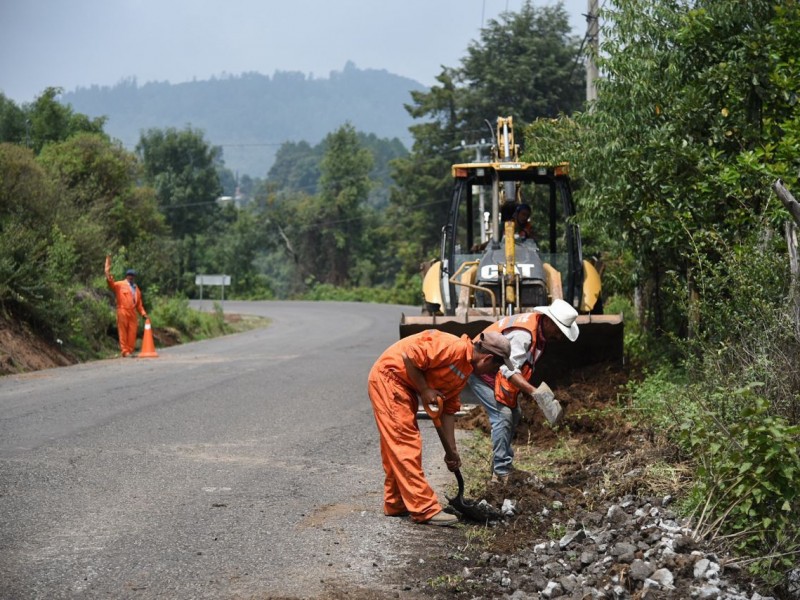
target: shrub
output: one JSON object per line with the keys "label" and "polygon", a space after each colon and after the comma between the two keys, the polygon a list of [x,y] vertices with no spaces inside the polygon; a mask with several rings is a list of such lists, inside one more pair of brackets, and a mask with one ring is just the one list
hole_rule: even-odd
{"label": "shrub", "polygon": [[164,297],[156,296],[151,303],[151,308],[148,312],[153,323],[160,327],[172,328],[180,333],[188,340],[196,340],[209,338],[227,333],[222,307],[217,303],[213,304],[215,309],[213,313],[205,313],[190,308],[188,299],[184,297]]}
{"label": "shrub", "polygon": [[[335,301],[366,302],[392,304],[418,304],[419,293],[412,296],[409,292],[409,287],[407,283],[390,288],[380,287],[340,287],[329,284],[312,282],[307,292],[302,295],[302,299],[316,301]],[[422,289],[420,284],[418,289]]]}
{"label": "shrub", "polygon": [[683,371],[670,365],[663,365],[650,372],[645,372],[643,380],[628,382],[627,389],[630,405],[640,416],[640,420],[674,442],[679,442],[679,433],[683,424],[697,415],[699,409],[691,394],[687,393],[689,383]]}
{"label": "shrub", "polygon": [[738,553],[752,557],[748,561],[756,574],[766,573],[778,567],[792,567],[800,550],[800,536],[796,527],[796,516],[800,507],[800,427],[789,425],[784,418],[770,414],[770,401],[756,393],[757,384],[736,390],[738,400],[732,405],[743,407],[731,425],[724,424],[718,415],[711,411],[683,424],[683,433],[686,443],[698,460],[698,470],[691,498],[697,515],[695,530],[700,537],[714,538],[721,533],[726,535],[719,539],[734,547]]}

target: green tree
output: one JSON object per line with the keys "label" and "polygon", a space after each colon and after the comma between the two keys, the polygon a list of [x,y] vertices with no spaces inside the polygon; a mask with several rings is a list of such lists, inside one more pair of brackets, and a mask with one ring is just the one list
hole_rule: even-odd
{"label": "green tree", "polygon": [[585,91],[585,74],[578,61],[579,39],[572,35],[568,14],[561,3],[551,6],[536,7],[528,0],[517,13],[507,12],[501,14],[499,20],[491,20],[481,33],[480,40],[471,43],[458,71],[459,85],[463,92],[462,106],[467,127],[484,132],[484,120],[494,121],[497,116],[513,115],[517,123],[528,123],[539,117],[555,117],[561,114],[570,114],[583,106]]}
{"label": "green tree", "polygon": [[78,259],[74,243],[60,227],[58,211],[53,209],[59,197],[59,188],[48,177],[47,172],[37,164],[32,151],[15,144],[0,144],[0,307],[5,316],[26,323],[34,330],[53,341],[63,338],[71,348],[83,347],[88,337],[98,338],[98,322],[91,297],[84,293],[85,286],[76,281],[75,274],[78,270]]}
{"label": "green tree", "polygon": [[455,84],[453,70],[445,67],[437,77],[438,84],[428,93],[412,92],[413,104],[406,107],[410,114],[421,121],[410,128],[414,141],[411,153],[405,157],[399,158],[392,163],[392,178],[397,183],[391,192],[384,234],[393,249],[384,268],[389,272],[403,274],[407,277],[418,272],[420,263],[436,255],[442,225],[446,219],[452,188],[450,167],[459,157],[460,140],[458,98],[460,92]]}
{"label": "green tree", "polygon": [[272,246],[265,214],[249,207],[241,208],[228,204],[222,208],[221,213],[214,226],[205,233],[198,237],[200,253],[198,259],[198,267],[201,272],[225,274],[231,276],[231,288],[225,294],[261,299],[273,297],[273,291],[266,278],[257,271],[255,264],[257,257]]}
{"label": "green tree", "polygon": [[4,95],[0,92],[0,142],[5,142],[21,144],[26,144],[27,136],[26,116],[24,111]]}
{"label": "green tree", "polygon": [[40,152],[47,143],[63,141],[80,132],[104,135],[103,129],[105,122],[105,116],[92,119],[82,113],[76,113],[69,107],[58,102],[57,97],[63,91],[59,88],[49,87],[25,110],[30,132],[30,144],[36,153]]}
{"label": "green tree", "polygon": [[197,271],[200,251],[197,238],[212,227],[219,216],[220,210],[216,200],[222,193],[218,170],[221,161],[219,148],[208,146],[201,131],[188,128],[179,131],[172,127],[165,130],[153,129],[144,132],[136,148],[144,169],[144,181],[155,189],[159,207],[163,213],[177,243],[176,247],[178,268],[172,285],[188,293],[194,289],[194,275]]}
{"label": "green tree", "polygon": [[131,246],[140,239],[152,243],[155,238],[162,238],[169,232],[158,209],[152,189],[138,187],[140,166],[135,156],[101,134],[78,133],[63,142],[48,144],[42,151],[38,160],[61,193],[50,209],[58,220],[60,228],[73,243],[77,257],[77,269],[74,275],[87,284],[95,275],[104,255],[112,249]]}
{"label": "green tree", "polygon": [[201,131],[188,128],[181,130],[169,128],[163,130],[151,129],[143,133],[135,150],[143,163],[144,180],[156,190],[159,206],[163,212],[174,236],[179,239],[205,231],[218,215],[219,208],[216,202],[222,191],[217,170],[221,149],[208,145]]}
{"label": "green tree", "polygon": [[[720,252],[737,244],[770,211],[769,161],[757,158],[774,145],[774,131],[765,130],[765,113],[791,114],[791,91],[770,85],[774,57],[769,50],[776,46],[773,2],[760,1],[741,4],[700,2],[693,8],[681,3],[664,3],[647,0],[626,0],[605,15],[609,24],[599,62],[605,75],[598,88],[598,99],[592,111],[581,116],[586,152],[578,168],[589,185],[581,199],[582,213],[598,224],[620,233],[618,239],[637,256],[639,285],[644,292],[646,325],[652,332],[665,331],[685,335],[690,324],[681,294],[697,294],[699,268],[720,260]],[[674,286],[665,285],[671,277],[678,277]],[[669,295],[670,288],[680,296]]]}
{"label": "green tree", "polygon": [[[800,345],[784,226],[789,216],[771,192],[771,183],[780,175],[796,185],[800,159],[797,150],[800,116],[796,94],[800,81],[796,47],[800,41],[800,6],[795,2],[756,0],[749,2],[617,0],[605,16],[606,25],[599,61],[603,79],[598,83],[598,100],[572,124],[540,125],[528,129],[530,140],[554,139],[572,147],[571,154],[585,184],[578,199],[581,215],[595,227],[614,232],[617,254],[632,256],[634,276],[642,294],[646,332],[663,335],[668,350],[681,356],[689,384],[682,386],[683,405],[675,412],[672,388],[661,388],[665,397],[652,399],[671,406],[670,414],[689,434],[690,450],[699,467],[692,499],[714,526],[701,532],[720,535],[751,555],[753,568],[762,560],[761,573],[770,576],[796,564],[797,532],[791,517],[797,511],[795,468],[773,458],[796,452],[800,381],[796,366]],[[732,435],[745,424],[749,437]],[[563,134],[574,131],[574,141]]]}
{"label": "green tree", "polygon": [[369,175],[373,165],[372,153],[360,144],[355,129],[349,123],[326,137],[326,152],[320,165],[321,175],[319,183],[320,189],[316,204],[316,214],[311,222],[316,224],[317,231],[306,239],[312,243],[304,245],[317,257],[313,271],[319,281],[336,285],[347,285],[353,282],[353,269],[359,256],[363,250],[364,219],[367,211],[366,203],[372,184]]}
{"label": "green tree", "polygon": [[[283,193],[292,192],[301,192],[311,195],[318,193],[321,174],[320,165],[327,149],[327,139],[312,147],[308,142],[286,142],[278,150],[275,161],[270,169],[267,180],[268,186]],[[391,140],[380,138],[375,135],[357,132],[359,143],[373,154],[373,169],[369,176],[375,183],[371,190],[368,202],[373,208],[384,208],[388,202],[389,191],[392,182],[389,163],[396,158],[407,155],[408,151],[397,138]]]}
{"label": "green tree", "polygon": [[[452,191],[450,165],[460,160],[469,161],[475,158],[475,148],[465,152],[461,147],[491,140],[497,116],[512,115],[520,130],[524,124],[541,117],[552,117],[562,112],[568,114],[581,106],[584,92],[584,74],[577,68],[579,41],[571,36],[567,15],[560,3],[553,7],[537,8],[527,1],[518,13],[506,12],[481,30],[481,38],[470,45],[460,67],[444,67],[428,92],[412,92],[412,103],[405,108],[417,122],[410,129],[415,141],[410,155],[394,161],[392,175],[397,187],[392,191],[388,216],[396,233],[392,245],[395,250],[385,268],[397,273],[406,282],[418,271],[421,262],[437,255],[441,226],[445,221]],[[483,157],[488,154],[488,145],[483,151]]]}
{"label": "green tree", "polygon": [[267,175],[267,183],[278,189],[289,191],[301,191],[307,194],[312,195],[316,193],[320,174],[320,163],[324,155],[325,149],[322,144],[312,147],[308,142],[303,141],[299,142],[286,142],[282,144],[276,154],[275,159]]}

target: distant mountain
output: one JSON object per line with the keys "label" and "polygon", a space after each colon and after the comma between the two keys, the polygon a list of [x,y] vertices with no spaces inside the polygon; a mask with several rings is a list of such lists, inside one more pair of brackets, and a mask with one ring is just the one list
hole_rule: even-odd
{"label": "distant mountain", "polygon": [[277,72],[271,77],[255,73],[177,84],[157,82],[138,85],[135,79],[124,81],[112,87],[91,86],[62,94],[62,100],[76,111],[93,117],[107,116],[106,133],[118,139],[129,149],[134,149],[142,131],[149,128],[184,127],[189,126],[204,131],[206,140],[213,145],[221,146],[226,166],[241,175],[264,178],[273,162],[276,150],[285,141],[317,143],[346,122],[350,122],[358,131],[390,139],[398,138],[407,148],[412,142],[407,128],[413,123],[403,105],[411,102],[411,90],[426,90],[425,86],[411,79],[391,74],[384,70],[361,70],[349,61],[341,72],[335,71],[326,79],[308,77],[298,72]]}

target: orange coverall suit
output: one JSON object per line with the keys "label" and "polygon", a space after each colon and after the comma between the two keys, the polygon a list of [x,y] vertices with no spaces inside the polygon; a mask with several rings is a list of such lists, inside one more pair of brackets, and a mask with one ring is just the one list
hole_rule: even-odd
{"label": "orange coverall suit", "polygon": [[138,319],[137,312],[146,318],[146,313],[143,307],[141,290],[137,285],[135,296],[127,279],[119,282],[115,281],[111,273],[106,273],[107,282],[110,289],[114,292],[116,300],[118,333],[120,347],[123,357],[134,352],[138,328]]}
{"label": "orange coverall suit", "polygon": [[388,515],[403,514],[407,509],[413,521],[424,522],[442,510],[435,493],[425,478],[422,466],[422,440],[417,421],[418,391],[414,387],[403,362],[404,353],[423,373],[428,386],[441,392],[444,396],[443,413],[454,414],[460,409],[460,394],[472,372],[473,343],[467,335],[460,337],[436,330],[429,330],[402,339],[388,348],[373,365],[368,378],[368,393],[371,400],[380,437],[381,456],[385,473],[384,494],[384,513]]}

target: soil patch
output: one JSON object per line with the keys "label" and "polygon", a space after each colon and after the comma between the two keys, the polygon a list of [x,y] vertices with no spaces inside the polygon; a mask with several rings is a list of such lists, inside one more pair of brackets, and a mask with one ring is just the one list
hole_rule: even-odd
{"label": "soil patch", "polygon": [[[80,362],[79,358],[64,349],[64,344],[59,340],[50,340],[40,335],[25,324],[0,316],[0,376],[16,374],[72,365]],[[182,342],[179,331],[170,328],[153,327],[152,332],[157,349],[176,345]],[[236,315],[232,322],[238,323],[242,319]],[[116,329],[110,335],[112,340],[116,340]],[[136,343],[141,344],[141,334]]]}
{"label": "soil patch", "polygon": [[[715,597],[751,599],[752,588],[730,559],[691,539],[688,523],[671,510],[674,502],[688,490],[691,472],[674,448],[631,419],[621,392],[628,381],[639,376],[635,370],[605,364],[573,371],[570,377],[549,385],[566,412],[558,428],[549,427],[535,403],[523,403],[523,417],[514,440],[516,466],[526,468],[512,472],[506,484],[491,483],[487,472],[467,496],[474,500],[484,499],[494,507],[513,506],[513,513],[501,521],[485,524],[464,523],[445,533],[450,552],[437,553],[421,544],[416,553],[422,558],[402,573],[396,584],[403,597],[434,598],[617,598],[621,599]],[[459,419],[459,427],[490,434],[490,426],[481,406]],[[712,575],[697,577],[697,564],[719,569],[721,580]],[[673,578],[669,582],[648,580],[649,575]],[[738,589],[750,589],[750,594],[740,596]]]}
{"label": "soil patch", "polygon": [[[557,429],[549,425],[534,402],[522,402],[522,419],[514,437],[516,466],[526,463],[543,468],[550,476],[543,478],[525,470],[514,470],[505,485],[486,483],[480,496],[494,506],[501,507],[505,499],[514,499],[519,514],[538,514],[555,503],[562,513],[569,513],[586,506],[586,489],[611,483],[610,477],[624,461],[627,473],[639,465],[662,461],[672,450],[656,443],[626,419],[620,398],[623,388],[636,373],[627,368],[610,365],[595,365],[571,372],[571,377],[549,385],[565,411],[563,419]],[[499,528],[495,533],[492,550],[501,553],[512,552],[554,532],[553,523],[547,520],[525,521],[525,526],[511,518],[508,527]],[[478,406],[459,420],[459,427],[479,430],[489,437],[491,429],[484,410]],[[546,464],[537,464],[537,456],[546,454]],[[641,483],[626,482],[625,488],[641,487]],[[615,485],[606,495],[625,491]],[[563,452],[548,452],[559,446],[563,448]]]}
{"label": "soil patch", "polygon": [[12,374],[64,366],[77,363],[77,359],[63,350],[58,340],[51,342],[46,341],[39,336],[26,325],[0,317],[0,375]]}

